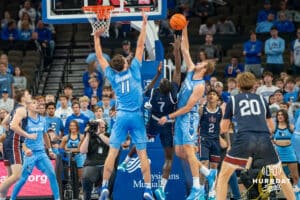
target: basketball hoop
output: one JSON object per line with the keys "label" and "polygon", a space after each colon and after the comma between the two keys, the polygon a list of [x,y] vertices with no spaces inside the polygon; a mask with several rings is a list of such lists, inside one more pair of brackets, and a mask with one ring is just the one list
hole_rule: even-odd
{"label": "basketball hoop", "polygon": [[82,11],[83,10],[91,25],[93,30],[92,34],[93,36],[95,32],[101,29],[105,29],[105,32],[101,35],[104,37],[109,37],[109,29],[111,18],[111,12],[113,11],[114,7],[115,6],[107,6],[97,5],[95,6],[86,6],[82,7]]}

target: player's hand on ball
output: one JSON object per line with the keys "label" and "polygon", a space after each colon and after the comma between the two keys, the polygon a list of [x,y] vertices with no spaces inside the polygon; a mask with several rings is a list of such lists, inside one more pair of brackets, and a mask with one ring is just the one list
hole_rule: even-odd
{"label": "player's hand on ball", "polygon": [[167,117],[164,116],[163,118],[162,116],[158,122],[160,125],[164,125],[168,120]]}

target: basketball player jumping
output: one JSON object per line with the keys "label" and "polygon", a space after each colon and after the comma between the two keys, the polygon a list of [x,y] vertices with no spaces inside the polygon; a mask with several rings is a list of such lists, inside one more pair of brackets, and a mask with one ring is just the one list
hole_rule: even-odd
{"label": "basketball player jumping", "polygon": [[181,51],[188,68],[185,80],[181,87],[178,98],[178,110],[159,119],[159,124],[164,125],[168,120],[176,118],[175,125],[175,133],[174,137],[175,151],[176,155],[182,159],[187,160],[190,166],[193,178],[193,187],[187,200],[199,199],[201,188],[200,190],[199,169],[206,176],[209,183],[210,188],[214,186],[214,182],[217,172],[216,170],[210,170],[203,166],[196,156],[195,147],[197,140],[197,129],[199,121],[198,108],[198,103],[204,94],[205,86],[204,76],[211,74],[214,70],[214,63],[207,61],[202,62],[195,65],[192,60],[190,55],[187,29],[187,25],[182,32],[182,38]]}
{"label": "basketball player jumping", "polygon": [[141,75],[140,71],[146,37],[147,16],[142,12],[143,19],[141,31],[138,39],[135,57],[132,61],[130,67],[128,64],[126,59],[121,55],[115,55],[111,61],[111,66],[103,56],[99,37],[104,31],[104,29],[97,31],[94,36],[95,49],[98,60],[106,76],[110,82],[114,91],[116,92],[117,106],[117,113],[116,120],[113,126],[110,138],[110,149],[104,165],[102,188],[99,200],[107,200],[109,195],[108,185],[108,181],[111,175],[116,158],[118,156],[121,145],[126,139],[128,131],[130,132],[133,143],[136,145],[137,151],[141,164],[141,170],[143,174],[145,184],[144,199],[148,200],[152,200],[153,198],[151,187],[150,165],[148,159],[146,148],[147,139],[143,116],[141,110],[143,103],[143,97],[141,83]]}

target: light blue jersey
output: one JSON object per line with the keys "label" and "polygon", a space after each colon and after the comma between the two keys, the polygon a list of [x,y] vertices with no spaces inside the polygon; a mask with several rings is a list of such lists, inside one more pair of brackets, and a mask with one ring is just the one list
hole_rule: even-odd
{"label": "light blue jersey", "polygon": [[44,150],[44,143],[43,136],[46,131],[47,131],[46,122],[45,118],[39,115],[38,116],[36,119],[34,119],[28,116],[27,125],[25,128],[25,131],[29,134],[37,134],[37,138],[34,140],[26,138],[24,142],[25,142],[26,146],[33,151],[39,151]]}
{"label": "light blue jersey", "polygon": [[[186,144],[191,145],[195,145],[197,141],[197,130],[199,122],[198,105],[197,103],[189,112],[183,115],[178,116],[176,119],[175,123],[175,127],[174,144],[177,145],[184,145]],[[196,86],[201,84],[205,84],[205,80],[193,80],[193,78],[194,72],[188,72],[180,90],[178,98],[178,108],[180,108],[184,107],[187,103],[193,91]]]}
{"label": "light blue jersey", "polygon": [[[184,107],[187,103],[195,87],[196,86],[200,84],[205,84],[205,81],[203,80],[193,80],[194,71],[190,72],[188,72],[180,90],[178,98],[178,108],[180,108]],[[193,109],[192,107],[192,111],[198,110],[198,105],[195,105]]]}
{"label": "light blue jersey", "polygon": [[141,63],[135,57],[132,61],[131,66],[125,71],[120,72],[114,71],[111,67],[107,67],[106,70],[106,76],[110,82],[114,91],[115,91],[116,95],[116,108],[117,110],[128,111],[136,111],[140,110],[143,104],[141,80],[141,72],[140,74]]}
{"label": "light blue jersey", "polygon": [[127,70],[120,72],[115,71],[110,67],[106,67],[106,76],[111,83],[112,87],[116,94],[116,110],[118,111],[116,115],[116,120],[113,126],[111,131],[110,142],[110,146],[114,148],[119,149],[121,145],[125,140],[129,132],[130,133],[132,142],[136,145],[137,150],[141,150],[146,148],[147,139],[143,116],[141,109],[143,105],[143,98],[142,89],[140,67],[141,69],[141,63],[135,57],[132,61],[131,66]]}

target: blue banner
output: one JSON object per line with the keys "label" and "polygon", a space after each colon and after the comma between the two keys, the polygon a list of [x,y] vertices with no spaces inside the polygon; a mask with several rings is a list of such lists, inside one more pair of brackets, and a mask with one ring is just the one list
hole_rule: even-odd
{"label": "blue banner", "polygon": [[[137,200],[143,199],[144,186],[144,182],[142,176],[140,168],[140,161],[137,157],[133,157],[128,163],[126,172],[117,171],[114,187],[113,194],[113,199],[116,200],[132,199]],[[170,176],[167,185],[165,189],[166,195],[166,200],[185,199],[186,190],[185,179],[183,171],[181,167],[181,163],[180,159],[174,156],[174,160]],[[164,162],[164,153],[160,143],[159,137],[154,138],[148,144],[147,151],[151,168],[151,175],[152,189],[153,191],[159,187],[160,185],[162,173],[162,169]],[[119,164],[124,160],[127,155],[128,150],[123,150],[120,155]]]}

